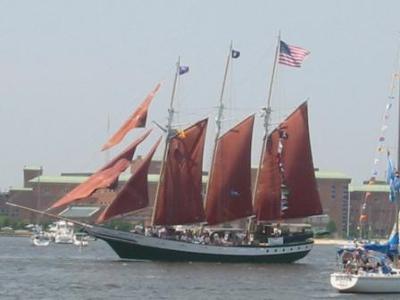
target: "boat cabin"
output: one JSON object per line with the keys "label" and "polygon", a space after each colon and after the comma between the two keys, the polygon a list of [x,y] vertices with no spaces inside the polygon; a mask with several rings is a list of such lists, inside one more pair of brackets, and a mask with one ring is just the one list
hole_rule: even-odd
{"label": "boat cabin", "polygon": [[253,234],[253,241],[256,243],[279,244],[288,243],[293,243],[310,239],[314,236],[310,224],[301,224],[279,223],[262,223],[256,225]]}

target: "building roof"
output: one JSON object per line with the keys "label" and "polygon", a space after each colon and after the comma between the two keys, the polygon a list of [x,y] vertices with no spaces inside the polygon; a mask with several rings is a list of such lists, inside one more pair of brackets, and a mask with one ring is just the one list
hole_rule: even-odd
{"label": "building roof", "polygon": [[16,192],[25,191],[29,191],[29,192],[33,190],[32,188],[21,187],[17,187],[17,188],[12,187],[8,190],[11,192]]}
{"label": "building roof", "polygon": [[[79,184],[85,181],[89,176],[77,175],[43,176],[42,175],[29,180],[30,183],[60,183]],[[351,178],[343,173],[339,172],[319,171],[314,172],[317,179],[338,179],[351,181]],[[159,180],[159,174],[148,174],[148,181],[151,183],[157,183]],[[119,182],[124,182],[128,181],[132,174],[123,174],[119,176]],[[202,176],[203,183],[205,183],[209,180],[207,174]]]}
{"label": "building roof", "polygon": [[352,192],[378,192],[389,193],[390,190],[389,185],[385,184],[372,184],[370,185],[367,184],[363,185],[350,185],[349,187],[349,191]]}
{"label": "building roof", "polygon": [[[38,176],[28,181],[31,183],[65,183],[78,184],[83,182],[89,177],[87,176]],[[148,174],[148,181],[152,183],[157,183],[159,180],[159,174]],[[124,182],[128,181],[131,176],[131,174],[123,174],[119,176],[119,180],[120,182]],[[207,182],[208,176],[203,176],[203,182]]]}
{"label": "building roof", "polygon": [[29,180],[29,182],[34,183],[40,183],[38,182],[45,183],[74,183],[78,184],[83,182],[84,181],[89,177],[86,176],[39,176]]}
{"label": "building roof", "polygon": [[24,166],[24,170],[42,170],[42,167],[32,166]]}
{"label": "building roof", "polygon": [[314,172],[317,179],[337,179],[350,180],[350,182],[352,178],[348,176],[343,173],[334,171],[322,171],[318,170]]}

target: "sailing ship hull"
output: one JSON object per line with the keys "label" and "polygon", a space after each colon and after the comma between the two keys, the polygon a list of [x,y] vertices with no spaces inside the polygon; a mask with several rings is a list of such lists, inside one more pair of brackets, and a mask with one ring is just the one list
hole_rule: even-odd
{"label": "sailing ship hull", "polygon": [[312,240],[281,245],[261,246],[225,246],[205,245],[146,236],[139,234],[108,229],[100,227],[91,227],[85,229],[89,234],[108,243],[121,259],[144,260],[167,261],[196,261],[219,262],[273,263],[290,263],[305,257],[312,248],[313,244]]}

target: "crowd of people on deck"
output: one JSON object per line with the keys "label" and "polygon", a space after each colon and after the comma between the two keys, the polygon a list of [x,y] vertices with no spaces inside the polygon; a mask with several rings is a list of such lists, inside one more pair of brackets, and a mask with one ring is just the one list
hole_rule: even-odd
{"label": "crowd of people on deck", "polygon": [[135,233],[144,234],[145,236],[149,236],[156,237],[164,239],[177,240],[190,243],[211,245],[228,246],[248,245],[249,243],[248,235],[243,231],[223,230],[215,231],[203,230],[200,228],[193,229],[187,228],[181,229],[177,229],[173,227],[150,227],[136,226],[134,230]]}
{"label": "crowd of people on deck", "polygon": [[361,247],[356,248],[351,250],[344,250],[341,256],[341,262],[344,272],[350,274],[362,274],[366,273],[385,274],[390,274],[391,268],[388,263],[388,258],[381,253],[377,253],[373,251],[366,250]]}
{"label": "crowd of people on deck", "polygon": [[224,246],[244,246],[266,244],[268,243],[268,238],[279,238],[288,234],[287,229],[281,227],[279,223],[277,224],[270,224],[266,226],[261,225],[256,227],[254,232],[249,232],[245,230],[228,228],[223,228],[215,229],[200,227],[172,226],[148,226],[136,225],[132,231],[136,233],[159,238],[173,240],[177,240],[190,243],[211,245]]}

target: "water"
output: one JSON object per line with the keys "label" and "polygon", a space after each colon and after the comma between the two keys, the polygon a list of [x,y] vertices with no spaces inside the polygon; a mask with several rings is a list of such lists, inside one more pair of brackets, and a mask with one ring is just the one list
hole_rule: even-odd
{"label": "water", "polygon": [[101,241],[91,242],[88,247],[81,249],[72,245],[60,245],[52,244],[48,247],[32,247],[28,238],[0,237],[0,299],[173,299],[256,299],[277,299],[281,300],[320,299],[399,299],[400,295],[369,295],[339,294],[330,286],[329,275],[335,268],[335,246],[316,246],[308,256],[297,263],[272,265],[248,264],[185,263],[137,262],[121,262],[108,245]]}

